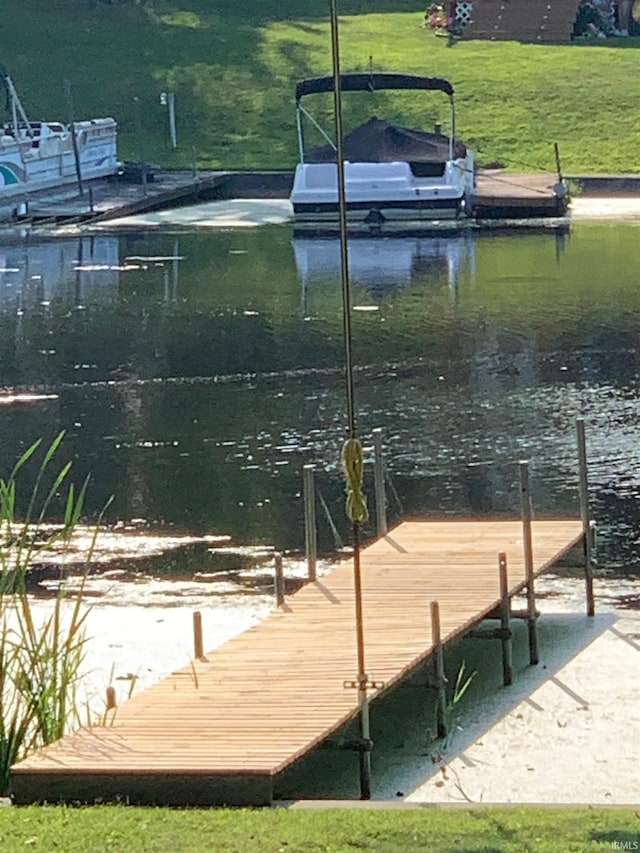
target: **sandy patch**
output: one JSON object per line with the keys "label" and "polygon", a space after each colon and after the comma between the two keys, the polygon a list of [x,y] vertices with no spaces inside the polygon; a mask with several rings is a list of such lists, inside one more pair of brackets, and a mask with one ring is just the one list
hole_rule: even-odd
{"label": "sandy patch", "polygon": [[[637,692],[640,674],[640,620],[637,613],[627,618],[605,613],[592,620],[577,614],[556,614],[545,616],[541,662],[535,669],[547,676],[511,707],[506,706],[511,688],[500,688],[489,708],[487,701],[465,709],[464,718],[450,745],[455,748],[457,739],[463,744],[454,757],[440,761],[437,774],[415,787],[406,799],[416,802],[493,802],[632,804],[640,802],[640,705]],[[584,648],[564,662],[568,629],[584,639]],[[529,680],[525,674],[525,683],[514,689],[520,692]]]}
{"label": "sandy patch", "polygon": [[247,228],[270,224],[284,224],[292,218],[293,212],[291,203],[286,199],[236,199],[228,201],[215,201],[177,208],[157,211],[110,220],[99,227],[104,228],[118,228],[161,227],[171,225],[198,228]]}
{"label": "sandy patch", "polygon": [[[450,690],[461,667],[474,677],[461,701],[448,709],[449,735],[444,741],[434,740],[435,720],[434,692],[429,687],[431,671],[428,665],[387,698],[372,704],[372,799],[424,803],[545,803],[640,804],[640,707],[637,686],[640,681],[640,612],[615,610],[602,589],[595,619],[584,615],[582,582],[545,577],[538,582],[539,590],[552,596],[540,599],[538,629],[540,661],[535,667],[529,664],[526,624],[514,622],[514,684],[503,687],[500,645],[496,640],[462,639],[447,649],[445,661]],[[285,799],[359,799],[357,755],[347,750],[323,749],[302,762],[284,779],[279,794]],[[620,584],[623,591],[630,592],[631,584]]]}
{"label": "sandy patch", "polygon": [[633,220],[640,219],[640,197],[588,197],[578,196],[571,201],[570,209],[571,219],[575,221],[590,219],[599,220],[606,219],[629,219]]}

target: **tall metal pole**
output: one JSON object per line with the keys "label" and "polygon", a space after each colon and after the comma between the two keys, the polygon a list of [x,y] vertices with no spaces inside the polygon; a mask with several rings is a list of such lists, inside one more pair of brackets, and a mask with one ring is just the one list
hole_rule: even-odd
{"label": "tall metal pole", "polygon": [[355,438],[356,434],[353,371],[351,316],[351,301],[348,258],[345,179],[343,149],[343,136],[340,67],[338,23],[336,7],[336,0],[330,0],[334,95],[335,142],[336,148],[339,220],[341,275],[343,302],[343,320],[348,426],[349,438]]}
{"label": "tall metal pole", "polygon": [[378,427],[373,429],[374,455],[374,471],[377,533],[379,537],[386,536],[388,529],[386,509],[386,501],[384,475],[384,465],[382,445],[382,428]]}
{"label": "tall metal pole", "polygon": [[[348,427],[349,439],[356,440],[356,427],[354,393],[351,315],[351,302],[348,257],[345,177],[344,168],[339,39],[336,0],[330,0],[335,134],[338,198],[341,269],[341,278],[343,302],[343,324]],[[360,714],[361,746],[359,751],[360,763],[360,795],[362,800],[371,798],[370,733],[368,697],[367,693],[368,679],[365,667],[365,651],[363,621],[360,552],[360,523],[353,520],[353,553],[355,610],[358,672],[357,679]]]}
{"label": "tall metal pole", "polygon": [[78,143],[75,125],[75,121],[71,83],[70,81],[65,79],[64,86],[69,118],[69,125],[71,132],[72,143],[79,195],[83,196],[83,188],[80,157]]}
{"label": "tall metal pole", "polygon": [[536,624],[537,617],[535,603],[534,576],[533,550],[532,541],[532,506],[529,482],[529,469],[528,462],[522,461],[520,465],[521,497],[523,532],[524,563],[526,582],[527,616],[529,640],[530,663],[533,665],[538,664],[539,660]]}
{"label": "tall metal pole", "polygon": [[169,117],[171,143],[173,148],[177,148],[176,118],[175,113],[175,92],[167,92],[167,101]]}
{"label": "tall metal pole", "polygon": [[308,464],[303,467],[303,485],[304,507],[305,533],[305,548],[307,563],[308,580],[312,582],[316,580],[317,568],[317,530],[315,508],[315,499],[314,468],[313,464]]}
{"label": "tall metal pole", "polygon": [[589,513],[589,494],[585,428],[584,418],[578,418],[576,422],[579,459],[579,475],[581,516],[583,527],[583,535],[585,562],[585,579],[587,610],[588,616],[595,616],[593,581],[593,569],[592,538],[593,533]]}

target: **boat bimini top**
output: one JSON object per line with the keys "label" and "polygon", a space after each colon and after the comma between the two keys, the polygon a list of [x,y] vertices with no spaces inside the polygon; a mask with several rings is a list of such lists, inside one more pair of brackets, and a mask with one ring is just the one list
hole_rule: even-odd
{"label": "boat bimini top", "polygon": [[[451,83],[444,78],[395,73],[352,72],[340,74],[340,91],[350,91],[373,92],[386,89],[407,90],[440,91],[449,98],[451,117],[449,139],[449,150],[448,159],[453,160],[455,156],[455,122],[454,89]],[[329,93],[334,91],[334,76],[323,76],[300,81],[296,87],[296,117],[300,158],[300,162],[305,162],[305,151],[302,119],[304,115],[322,135],[335,153],[336,147],[334,142],[301,103],[303,97],[314,94]]]}

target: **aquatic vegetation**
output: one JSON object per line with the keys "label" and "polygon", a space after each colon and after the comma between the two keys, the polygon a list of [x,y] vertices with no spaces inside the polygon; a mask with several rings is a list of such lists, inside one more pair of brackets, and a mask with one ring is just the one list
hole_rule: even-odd
{"label": "aquatic vegetation", "polygon": [[[40,461],[24,514],[18,521],[19,487],[22,472],[37,461],[43,440],[35,441],[21,456],[6,479],[0,477],[0,794],[10,793],[10,767],[30,752],[59,738],[72,726],[80,722],[77,694],[79,675],[85,652],[87,608],[84,601],[84,586],[82,582],[69,593],[61,583],[45,618],[35,616],[32,594],[28,592],[28,574],[34,563],[53,548],[59,549],[67,544],[82,515],[88,480],[77,491],[70,479],[71,462],[58,468],[55,459],[64,435],[62,431],[45,451]],[[62,497],[63,515],[61,523],[55,526],[45,523]],[[98,528],[85,556],[85,577]]]}

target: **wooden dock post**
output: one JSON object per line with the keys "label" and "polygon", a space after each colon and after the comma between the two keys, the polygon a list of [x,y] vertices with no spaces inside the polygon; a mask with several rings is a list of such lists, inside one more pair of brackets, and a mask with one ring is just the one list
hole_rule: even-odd
{"label": "wooden dock post", "polygon": [[116,696],[116,692],[114,687],[111,685],[107,687],[106,694],[106,712],[113,710],[117,707]]}
{"label": "wooden dock post", "polygon": [[500,600],[500,617],[501,623],[500,634],[502,649],[503,675],[503,684],[506,686],[513,684],[512,649],[512,641],[510,625],[510,603],[508,587],[507,558],[505,552],[500,552],[499,558]]}
{"label": "wooden dock post", "polygon": [[444,665],[444,657],[441,636],[439,605],[438,601],[432,601],[430,606],[431,612],[432,639],[434,671],[434,685],[437,691],[436,706],[436,730],[438,738],[445,738],[447,734],[446,719],[446,691],[445,687],[446,681]]}
{"label": "wooden dock post", "polygon": [[527,617],[529,641],[530,664],[537,664],[539,659],[536,624],[537,617],[535,603],[533,556],[531,522],[532,524],[532,509],[529,482],[529,469],[528,462],[524,461],[520,463],[521,498],[524,558],[526,582],[527,610]]}
{"label": "wooden dock post", "polygon": [[376,428],[372,430],[374,446],[374,472],[377,533],[378,537],[382,537],[386,535],[388,531],[386,508],[386,500],[384,476],[384,463],[382,445],[382,428]]}
{"label": "wooden dock post", "polygon": [[203,640],[202,621],[201,612],[196,610],[193,614],[193,628],[194,650],[194,659],[199,660],[204,658]]}
{"label": "wooden dock post", "polygon": [[283,605],[285,600],[285,591],[283,569],[283,560],[281,552],[276,552],[275,557],[275,571],[274,586],[276,598],[276,602],[278,607]]}
{"label": "wooden dock post", "polygon": [[589,514],[588,483],[588,476],[584,419],[580,418],[576,420],[579,464],[580,502],[584,541],[585,579],[587,615],[591,617],[595,616],[595,610],[593,586],[593,556],[592,552],[594,529],[591,522]]}
{"label": "wooden dock post", "polygon": [[304,506],[305,534],[305,547],[307,564],[308,580],[312,582],[316,580],[317,558],[317,529],[315,503],[314,465],[308,464],[303,467],[303,484]]}

